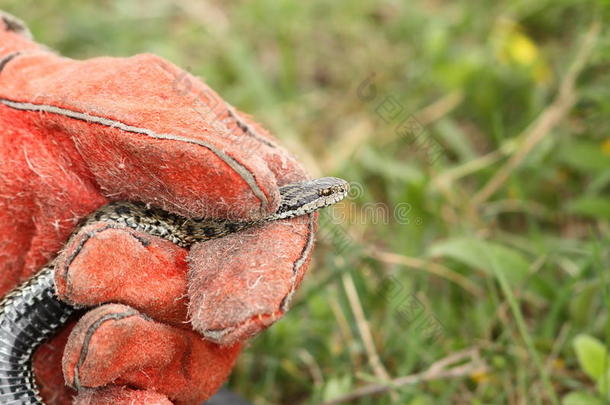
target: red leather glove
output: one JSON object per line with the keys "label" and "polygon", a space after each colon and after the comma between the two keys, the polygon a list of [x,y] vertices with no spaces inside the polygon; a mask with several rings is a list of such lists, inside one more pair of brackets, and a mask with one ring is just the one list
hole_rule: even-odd
{"label": "red leather glove", "polygon": [[193,246],[188,251],[160,238],[125,228],[113,229],[100,222],[83,228],[64,246],[80,219],[112,200],[139,200],[182,215],[240,219],[258,218],[275,211],[279,201],[278,186],[306,178],[303,169],[259,125],[231,107],[202,82],[157,56],[144,54],[125,59],[104,57],[79,62],[58,56],[31,41],[25,28],[10,15],[0,17],[0,274],[0,297],[31,276],[61,250],[56,269],[56,282],[61,299],[93,308],[37,352],[33,363],[45,402],[57,404],[69,403],[72,396],[78,404],[198,404],[213,394],[228,376],[244,341],[282,317],[307,267],[312,248],[316,221],[314,215],[271,223]]}

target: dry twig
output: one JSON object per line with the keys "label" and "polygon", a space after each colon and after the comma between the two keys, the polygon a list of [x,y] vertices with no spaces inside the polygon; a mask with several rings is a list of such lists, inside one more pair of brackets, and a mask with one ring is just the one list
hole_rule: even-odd
{"label": "dry twig", "polygon": [[511,174],[523,161],[527,156],[552,130],[563,118],[573,105],[576,99],[575,94],[575,81],[585,65],[593,49],[600,30],[600,23],[596,20],[588,31],[572,63],[568,69],[560,85],[559,90],[555,99],[520,136],[523,140],[516,152],[498,171],[473,198],[471,202],[472,206],[476,207],[488,199],[504,184]]}
{"label": "dry twig", "polygon": [[[400,386],[441,379],[456,378],[467,376],[477,372],[486,372],[488,368],[480,356],[478,348],[472,348],[462,351],[456,352],[432,364],[426,371],[406,376],[396,378],[386,383],[375,383],[366,385],[348,394],[335,399],[318,404],[319,405],[335,405],[347,402],[353,401],[364,396],[379,394],[389,391]],[[468,359],[472,359],[464,364],[451,367],[451,365]]]}
{"label": "dry twig", "polygon": [[371,365],[377,378],[383,381],[390,381],[390,376],[382,363],[375,347],[371,331],[367,321],[351,275],[345,273],[342,277],[343,284],[353,313],[356,319],[357,326]]}
{"label": "dry twig", "polygon": [[483,296],[481,288],[464,276],[442,265],[426,260],[420,258],[403,255],[385,251],[378,248],[369,248],[365,252],[371,257],[386,263],[403,265],[410,268],[428,272],[451,281],[459,285],[467,291],[476,296]]}
{"label": "dry twig", "polygon": [[427,106],[414,113],[415,117],[422,126],[426,126],[429,125],[443,117],[460,105],[464,97],[462,91],[454,91],[449,93]]}

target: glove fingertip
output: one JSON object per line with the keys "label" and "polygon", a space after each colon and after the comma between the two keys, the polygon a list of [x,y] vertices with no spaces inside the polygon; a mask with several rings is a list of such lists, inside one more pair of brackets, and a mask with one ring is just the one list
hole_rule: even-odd
{"label": "glove fingertip", "polygon": [[198,404],[212,395],[225,381],[241,349],[241,345],[222,347],[206,341],[194,332],[159,323],[149,318],[130,307],[116,304],[107,304],[90,311],[83,316],[73,330],[64,351],[63,370],[67,384],[80,390],[92,388],[100,388],[109,384],[114,384],[163,393],[173,401],[182,404]]}
{"label": "glove fingertip", "polygon": [[25,23],[16,17],[4,11],[0,10],[0,18],[4,26],[4,30],[8,32],[13,32],[27,39],[32,39],[32,35]]}
{"label": "glove fingertip", "polygon": [[308,266],[313,248],[317,217],[315,214],[268,224],[258,228],[227,236],[223,238],[194,245],[189,252],[189,317],[194,329],[208,340],[223,345],[250,338],[275,322],[285,313],[296,290],[300,284]]}
{"label": "glove fingertip", "polygon": [[108,387],[89,389],[82,389],[74,399],[73,405],[172,405],[173,403],[164,395],[151,390],[138,390],[120,386],[108,386]]}

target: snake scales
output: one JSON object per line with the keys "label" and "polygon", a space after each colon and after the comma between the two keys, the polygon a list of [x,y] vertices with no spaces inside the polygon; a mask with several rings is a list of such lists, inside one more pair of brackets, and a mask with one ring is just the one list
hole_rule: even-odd
{"label": "snake scales", "polygon": [[[60,330],[77,308],[58,299],[55,292],[54,277],[54,259],[33,277],[9,293],[0,304],[0,404],[43,404],[36,383],[32,368],[32,356],[37,347]],[[194,243],[216,238],[267,222],[304,215],[333,204],[344,198],[349,190],[349,184],[342,179],[327,177],[288,185],[280,188],[281,202],[276,212],[265,218],[256,221],[238,222],[187,218],[136,202],[117,202],[106,205],[86,218],[72,235],[85,225],[100,221],[119,226],[124,226],[166,239],[183,247],[188,247]]]}

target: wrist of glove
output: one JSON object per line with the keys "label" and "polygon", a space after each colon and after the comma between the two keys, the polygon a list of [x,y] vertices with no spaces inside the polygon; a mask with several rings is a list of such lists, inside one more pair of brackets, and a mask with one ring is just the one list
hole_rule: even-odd
{"label": "wrist of glove", "polygon": [[63,58],[32,42],[18,20],[4,14],[0,20],[0,236],[5,243],[0,244],[0,296],[31,276],[60,251],[54,278],[60,299],[89,309],[35,353],[34,370],[46,403],[74,403],[197,404],[211,396],[226,379],[245,340],[272,324],[284,314],[310,260],[316,223],[315,215],[275,222],[183,249],[165,240],[126,228],[109,228],[100,223],[83,227],[64,245],[80,219],[112,200],[139,200],[182,215],[248,220],[265,216],[278,208],[278,186],[306,178],[302,167],[270,135],[248,117],[234,109],[204,83],[159,57],[141,54],[130,58],[98,58],[80,61]]}

